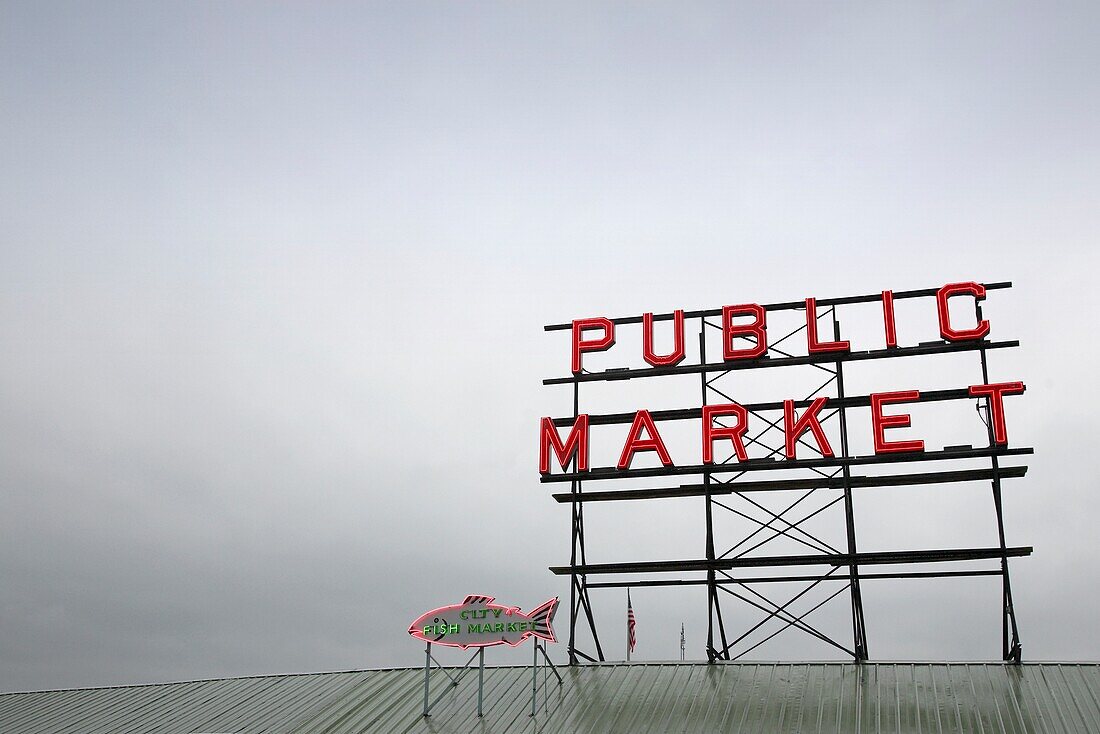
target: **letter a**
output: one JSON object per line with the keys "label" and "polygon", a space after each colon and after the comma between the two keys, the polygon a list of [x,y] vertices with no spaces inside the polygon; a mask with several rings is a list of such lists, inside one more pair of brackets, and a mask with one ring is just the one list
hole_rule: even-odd
{"label": "letter a", "polygon": [[[636,414],[618,463],[618,469],[628,469],[635,453],[639,451],[656,451],[663,465],[667,466],[673,463],[648,410],[640,410]],[[651,437],[643,440],[640,436],[643,427]]]}

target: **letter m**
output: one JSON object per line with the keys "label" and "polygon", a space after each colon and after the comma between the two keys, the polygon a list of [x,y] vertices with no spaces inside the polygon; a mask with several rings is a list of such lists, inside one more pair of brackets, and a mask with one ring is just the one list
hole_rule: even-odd
{"label": "letter m", "polygon": [[580,414],[576,419],[566,441],[562,441],[552,419],[548,417],[541,418],[540,435],[540,472],[544,474],[550,473],[550,453],[552,448],[562,469],[565,469],[572,457],[576,456],[577,471],[588,471],[589,419],[588,414]]}

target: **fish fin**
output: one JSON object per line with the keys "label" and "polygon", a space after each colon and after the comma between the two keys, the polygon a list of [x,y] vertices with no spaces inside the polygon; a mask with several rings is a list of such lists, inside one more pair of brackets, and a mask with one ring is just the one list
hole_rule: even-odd
{"label": "fish fin", "polygon": [[487,604],[491,603],[494,599],[493,597],[480,595],[469,595],[462,601],[462,605],[480,603]]}
{"label": "fish fin", "polygon": [[536,608],[528,615],[529,619],[535,624],[535,628],[532,634],[550,642],[556,642],[556,640],[551,624],[557,608],[559,598],[555,597]]}

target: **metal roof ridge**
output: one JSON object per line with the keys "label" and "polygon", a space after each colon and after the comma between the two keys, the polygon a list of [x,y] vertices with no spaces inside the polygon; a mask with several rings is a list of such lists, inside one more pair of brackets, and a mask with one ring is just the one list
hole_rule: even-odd
{"label": "metal roof ridge", "polygon": [[[786,665],[819,666],[878,666],[933,665],[962,666],[973,665],[1010,667],[1023,666],[1100,666],[1100,660],[1025,660],[1018,664],[999,660],[872,660],[859,663],[848,660],[815,660],[801,661],[777,660],[715,661],[711,663],[704,661],[659,660],[632,661],[619,660],[577,664],[577,668],[594,668],[662,666],[706,666],[711,665],[736,666],[765,666]],[[289,678],[311,676],[346,675],[368,673],[422,671],[423,666],[387,666],[371,668],[285,673],[264,673],[233,676],[189,679],[144,683],[132,683],[5,691],[0,691],[0,696],[8,696],[47,693],[155,687],[268,678]],[[510,663],[501,665],[486,665],[486,668],[502,669],[509,668],[527,668],[528,664]],[[456,664],[444,668],[462,668]],[[568,665],[562,664],[558,668],[569,669]]]}

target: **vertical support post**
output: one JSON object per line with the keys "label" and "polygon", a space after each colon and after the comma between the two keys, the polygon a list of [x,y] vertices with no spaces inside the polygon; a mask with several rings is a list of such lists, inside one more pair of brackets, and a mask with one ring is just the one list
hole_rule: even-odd
{"label": "vertical support post", "polygon": [[[582,607],[585,613],[596,650],[597,657],[600,662],[604,662],[604,656],[596,628],[585,575],[577,573],[578,559],[582,567],[585,563],[583,504],[577,499],[582,491],[582,483],[579,479],[571,481],[572,509],[571,517],[572,531],[570,574],[570,624],[569,665],[578,664],[576,645],[576,626]],[[579,382],[574,382],[574,421],[579,414]],[[577,472],[577,458],[575,454],[571,463],[572,471]]]}
{"label": "vertical support post", "polygon": [[483,715],[483,697],[484,675],[484,647],[479,647],[479,664],[478,687],[477,716],[482,717]]}
{"label": "vertical support post", "polygon": [[[855,661],[858,663],[867,660],[867,645],[858,568],[854,563],[849,568],[849,583],[851,599]],[[853,555],[857,552],[851,484],[851,476],[848,464],[844,464],[842,468],[847,544],[848,553]],[[842,458],[849,458],[849,450],[845,407],[840,407],[839,418]],[[836,361],[837,400],[842,402],[845,396],[842,361]],[[840,326],[834,305],[831,310],[833,325],[834,341],[840,341]],[[808,318],[816,318],[816,314],[809,314]]]}
{"label": "vertical support post", "polygon": [[[1002,660],[1016,664],[1021,664],[1022,652],[1014,609],[1009,573],[1004,526],[1001,486],[998,457],[994,454],[991,458],[992,480],[992,490],[996,513],[998,534],[1001,554],[1002,600]],[[995,445],[989,402],[986,397],[985,409],[988,440],[991,447]],[[989,384],[989,377],[986,348],[979,349],[983,383]],[[980,323],[983,317],[980,301],[975,300],[976,319]]]}
{"label": "vertical support post", "polygon": [[535,716],[536,712],[537,682],[538,658],[539,643],[536,639],[533,649],[532,680],[532,691],[531,716]]}
{"label": "vertical support post", "polygon": [[[579,490],[578,483],[575,479],[571,484],[571,534],[570,587],[570,623],[568,653],[570,666],[575,666],[578,662],[575,650],[576,638],[576,627],[578,608],[576,596],[577,584],[576,564],[577,560],[578,528],[578,520],[579,504],[577,500],[577,495]],[[579,412],[579,382],[574,382],[573,389],[573,417],[575,422]],[[573,460],[573,470],[576,471],[576,456]]]}
{"label": "vertical support post", "polygon": [[431,658],[430,649],[432,644],[427,641],[425,652],[424,683],[424,693],[423,714],[424,718],[429,716],[429,685]]}
{"label": "vertical support post", "polygon": [[[713,622],[718,602],[717,595],[716,575],[713,568],[708,568],[707,575],[707,593],[708,597],[707,608],[708,623],[707,642],[707,653],[708,663],[713,663],[716,658],[714,644],[714,627]],[[706,472],[703,476],[703,482],[707,490],[704,497],[705,505],[705,550],[707,562],[715,561],[715,555],[713,535],[712,502],[709,486],[711,482],[711,476]],[[700,364],[706,364],[705,335],[706,322],[704,317],[700,317],[700,332],[699,336]],[[701,372],[701,406],[705,407],[707,403],[707,372]]]}

